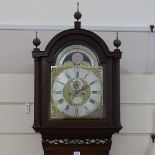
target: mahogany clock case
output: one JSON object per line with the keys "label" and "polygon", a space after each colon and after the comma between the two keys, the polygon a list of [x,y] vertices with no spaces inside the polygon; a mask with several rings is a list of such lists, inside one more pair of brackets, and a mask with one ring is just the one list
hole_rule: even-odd
{"label": "mahogany clock case", "polygon": [[[121,53],[118,49],[113,52],[110,52],[106,44],[99,36],[92,32],[84,29],[69,29],[58,34],[52,39],[51,39],[46,48],[44,52],[37,49],[34,49],[32,53],[35,60],[35,82],[34,113],[34,124],[33,128],[38,132],[39,132],[46,137],[50,136],[52,138],[98,138],[103,138],[107,137],[115,132],[117,132],[121,129],[120,118],[120,83],[119,60],[121,57]],[[89,47],[95,51],[94,55],[97,55],[100,66],[103,66],[104,73],[103,80],[104,85],[103,88],[103,102],[104,106],[103,113],[103,118],[97,119],[53,119],[49,118],[50,101],[51,85],[51,66],[54,66],[58,55],[60,50],[70,45],[75,45],[80,44]]]}

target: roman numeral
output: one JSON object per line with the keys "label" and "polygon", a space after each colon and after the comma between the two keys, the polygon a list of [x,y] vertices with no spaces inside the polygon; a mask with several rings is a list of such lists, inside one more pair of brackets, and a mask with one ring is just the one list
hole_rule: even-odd
{"label": "roman numeral", "polygon": [[58,100],[58,103],[61,104],[64,102],[63,98],[62,98]]}
{"label": "roman numeral", "polygon": [[75,76],[77,79],[79,77],[79,73],[78,68],[74,68]]}
{"label": "roman numeral", "polygon": [[89,110],[85,105],[84,107],[86,111],[87,114],[89,111]]}
{"label": "roman numeral", "polygon": [[79,76],[79,71],[76,71],[75,75],[77,79]]}
{"label": "roman numeral", "polygon": [[86,78],[87,77],[89,73],[87,73],[84,78],[85,80]]}
{"label": "roman numeral", "polygon": [[79,115],[78,114],[78,108],[76,106],[75,111],[75,116]]}
{"label": "roman numeral", "polygon": [[62,82],[57,80],[56,82],[60,83],[60,84],[64,85],[64,83],[62,83]]}
{"label": "roman numeral", "polygon": [[65,110],[69,110],[70,109],[70,105],[67,105],[65,109]]}
{"label": "roman numeral", "polygon": [[92,82],[89,84],[92,85],[98,81],[96,80]]}
{"label": "roman numeral", "polygon": [[89,101],[90,103],[95,104],[97,102],[95,100],[91,98]]}
{"label": "roman numeral", "polygon": [[62,91],[55,91],[52,93],[58,94],[62,94]]}
{"label": "roman numeral", "polygon": [[92,91],[92,94],[101,94],[101,91]]}
{"label": "roman numeral", "polygon": [[65,72],[65,76],[69,79],[71,79],[71,75],[70,77],[69,73]]}

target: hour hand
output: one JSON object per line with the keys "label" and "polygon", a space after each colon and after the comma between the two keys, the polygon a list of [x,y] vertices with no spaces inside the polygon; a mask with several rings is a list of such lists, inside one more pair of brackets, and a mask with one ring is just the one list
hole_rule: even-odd
{"label": "hour hand", "polygon": [[77,90],[75,90],[75,96],[76,96],[82,91],[86,90],[88,87],[88,85],[86,84],[84,85],[83,85],[81,89]]}

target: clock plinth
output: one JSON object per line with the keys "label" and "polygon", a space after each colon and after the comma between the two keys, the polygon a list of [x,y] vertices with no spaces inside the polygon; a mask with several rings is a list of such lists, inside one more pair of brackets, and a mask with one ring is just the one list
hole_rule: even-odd
{"label": "clock plinth", "polygon": [[[48,44],[44,51],[34,49],[33,55],[35,66],[35,81],[34,104],[34,124],[33,126],[34,130],[42,135],[42,142],[45,155],[84,155],[88,154],[93,155],[109,155],[112,142],[111,138],[114,133],[118,132],[122,127],[120,121],[120,82],[119,61],[121,57],[121,53],[119,49],[115,50],[115,52],[110,52],[106,44],[99,36],[92,32],[84,29],[75,29],[77,28],[64,31],[56,35]],[[77,151],[81,154],[76,154]]]}

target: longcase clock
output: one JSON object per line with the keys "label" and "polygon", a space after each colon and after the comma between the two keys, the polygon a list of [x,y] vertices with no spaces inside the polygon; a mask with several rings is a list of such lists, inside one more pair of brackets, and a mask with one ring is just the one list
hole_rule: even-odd
{"label": "longcase clock", "polygon": [[92,32],[81,28],[81,24],[79,20],[81,18],[81,14],[78,10],[74,15],[77,20],[74,24],[74,28],[63,31],[50,40],[44,52],[37,47],[40,43],[40,40],[36,37],[33,42],[36,47],[32,53],[34,59],[35,69],[34,73],[35,77],[34,116],[34,123],[33,127],[35,131],[40,133],[42,137],[42,143],[45,154],[46,155],[108,155],[110,150],[112,141],[111,138],[113,134],[121,129],[120,118],[120,82],[119,61],[121,57],[121,53],[118,47],[120,44],[118,37],[114,43],[117,48],[112,52],[110,52],[106,44],[99,36]]}

